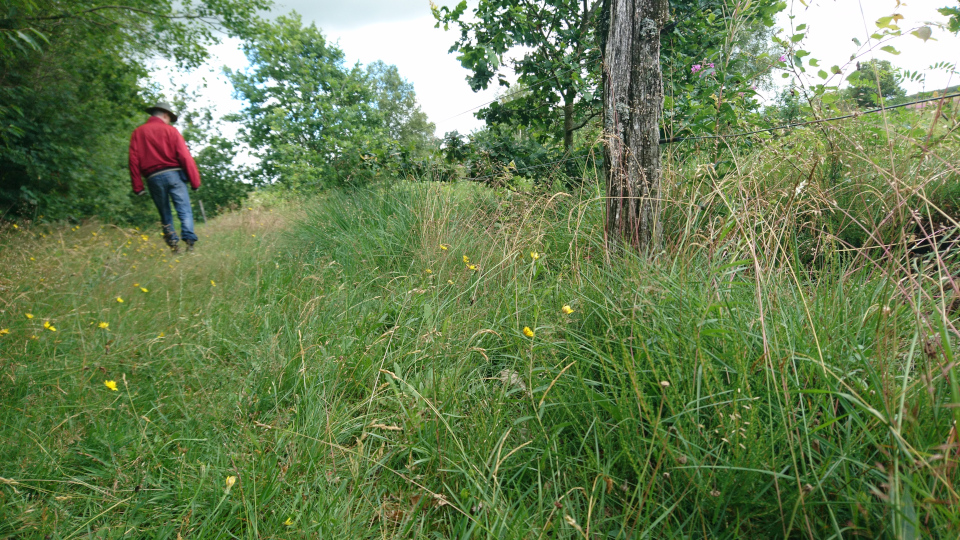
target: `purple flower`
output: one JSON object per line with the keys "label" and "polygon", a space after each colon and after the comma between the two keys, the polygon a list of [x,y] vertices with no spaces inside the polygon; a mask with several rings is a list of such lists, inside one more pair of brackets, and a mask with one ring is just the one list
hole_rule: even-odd
{"label": "purple flower", "polygon": [[694,74],[698,72],[702,69],[702,66],[699,64],[696,64],[692,65],[691,69]]}
{"label": "purple flower", "polygon": [[750,88],[755,91],[757,90],[757,86],[752,84]]}
{"label": "purple flower", "polygon": [[786,62],[786,57],[785,55],[781,55],[779,59],[779,62]]}
{"label": "purple flower", "polygon": [[709,63],[706,65],[710,68],[714,68],[715,66],[715,64],[713,63]]}

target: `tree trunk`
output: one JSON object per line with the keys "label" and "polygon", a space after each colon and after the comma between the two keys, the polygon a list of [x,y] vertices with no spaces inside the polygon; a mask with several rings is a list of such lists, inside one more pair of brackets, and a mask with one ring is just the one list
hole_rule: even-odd
{"label": "tree trunk", "polygon": [[574,129],[573,125],[574,121],[574,102],[576,95],[575,91],[570,90],[564,97],[564,105],[563,109],[564,117],[564,138],[563,136],[564,149],[567,153],[571,150],[573,143],[573,135]]}
{"label": "tree trunk", "polygon": [[604,160],[607,198],[606,211],[606,239],[609,252],[619,251],[625,243],[644,252],[651,252],[660,242],[661,229],[659,220],[661,171],[660,166],[659,126],[663,100],[663,86],[660,63],[660,30],[667,17],[668,0],[605,0],[605,7],[608,24],[603,62]]}

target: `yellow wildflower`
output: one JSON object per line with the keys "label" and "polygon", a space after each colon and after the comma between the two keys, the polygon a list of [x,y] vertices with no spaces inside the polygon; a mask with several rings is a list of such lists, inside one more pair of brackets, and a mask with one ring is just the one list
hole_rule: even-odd
{"label": "yellow wildflower", "polygon": [[146,234],[140,236],[141,240],[145,242],[149,240],[149,239],[148,235],[144,235]]}
{"label": "yellow wildflower", "polygon": [[32,340],[38,340],[39,338],[39,337],[35,335],[31,335],[30,338]]}
{"label": "yellow wildflower", "polygon": [[288,517],[284,523],[282,523],[286,526],[291,526],[294,524],[291,517]]}
{"label": "yellow wildflower", "polygon": [[451,285],[454,285],[454,282],[452,280],[448,280],[447,283]]}
{"label": "yellow wildflower", "polygon": [[530,255],[531,259],[535,261],[539,259],[540,258],[540,254],[539,253],[534,251],[535,252],[531,252]]}
{"label": "yellow wildflower", "polygon": [[440,244],[440,246],[439,246],[441,250],[446,251],[448,250],[448,246],[444,244]]}
{"label": "yellow wildflower", "polygon": [[158,338],[162,338],[165,337],[165,332],[160,332],[160,335],[159,333]]}
{"label": "yellow wildflower", "polygon": [[19,229],[18,225],[14,224],[13,223],[13,228],[15,229]]}
{"label": "yellow wildflower", "polygon": [[0,329],[0,335],[8,335],[10,332],[8,328],[2,328],[4,329]]}
{"label": "yellow wildflower", "polygon": [[476,265],[468,265],[467,267],[469,270],[476,271],[477,269]]}
{"label": "yellow wildflower", "polygon": [[34,317],[34,315],[30,313],[26,313],[25,315],[27,319],[33,319]]}
{"label": "yellow wildflower", "polygon": [[51,325],[51,326],[48,327],[48,330],[52,332],[56,332],[57,331],[55,327]]}
{"label": "yellow wildflower", "polygon": [[133,286],[135,287],[139,287],[139,283],[134,283]]}
{"label": "yellow wildflower", "polygon": [[425,271],[426,274],[432,274],[432,270],[429,268],[428,267]]}
{"label": "yellow wildflower", "polygon": [[118,303],[122,303],[125,301],[120,297],[118,296],[116,299],[116,300]]}
{"label": "yellow wildflower", "polygon": [[524,327],[523,330],[524,335],[528,337],[529,338],[533,338],[535,335],[533,330],[528,327]]}
{"label": "yellow wildflower", "polygon": [[226,486],[228,489],[232,487],[235,483],[237,479],[236,476],[227,476],[225,480]]}
{"label": "yellow wildflower", "polygon": [[108,329],[109,327],[109,323],[107,322],[100,322],[98,326],[101,329]]}
{"label": "yellow wildflower", "polygon": [[216,284],[214,280],[211,280],[210,282],[213,287],[216,287]]}
{"label": "yellow wildflower", "polygon": [[105,380],[104,383],[106,387],[113,391],[118,391],[117,385],[115,381],[113,380]]}
{"label": "yellow wildflower", "polygon": [[565,314],[569,315],[575,312],[574,311],[569,305],[564,305],[562,308],[562,312]]}
{"label": "yellow wildflower", "polygon": [[35,258],[34,257],[30,257],[31,262],[32,261],[35,261]]}
{"label": "yellow wildflower", "polygon": [[92,236],[96,237],[97,236],[97,232],[92,232]]}
{"label": "yellow wildflower", "polygon": [[469,259],[465,254],[463,257],[463,261],[465,264],[469,264]]}
{"label": "yellow wildflower", "polygon": [[144,293],[150,292],[149,291],[149,290],[143,287],[140,287],[140,290]]}

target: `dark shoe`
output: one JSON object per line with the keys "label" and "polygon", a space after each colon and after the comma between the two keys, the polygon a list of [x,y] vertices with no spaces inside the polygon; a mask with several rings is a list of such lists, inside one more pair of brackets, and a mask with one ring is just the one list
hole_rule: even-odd
{"label": "dark shoe", "polygon": [[186,242],[187,246],[186,251],[188,253],[190,253],[194,251],[194,242],[188,241]]}
{"label": "dark shoe", "polygon": [[175,243],[169,245],[172,254],[178,254],[179,252],[179,247],[177,243]]}

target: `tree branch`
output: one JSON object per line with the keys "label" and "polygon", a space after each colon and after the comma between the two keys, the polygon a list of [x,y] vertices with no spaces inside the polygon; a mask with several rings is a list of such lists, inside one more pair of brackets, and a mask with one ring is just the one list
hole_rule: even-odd
{"label": "tree branch", "polygon": [[576,131],[584,127],[589,121],[598,116],[603,111],[597,108],[593,113],[586,117],[582,123],[577,126],[571,128],[570,132]]}

